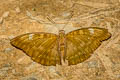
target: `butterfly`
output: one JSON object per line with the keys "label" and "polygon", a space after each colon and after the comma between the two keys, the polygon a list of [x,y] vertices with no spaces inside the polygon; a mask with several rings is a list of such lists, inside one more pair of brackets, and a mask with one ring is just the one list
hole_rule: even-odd
{"label": "butterfly", "polygon": [[93,27],[88,27],[90,28],[85,28],[74,30],[66,34],[64,30],[60,30],[58,36],[57,34],[42,32],[37,32],[24,34],[16,37],[12,39],[11,39],[10,43],[15,47],[22,50],[24,52],[29,56],[30,56],[32,60],[43,65],[48,66],[56,66],[56,64],[57,64],[61,65],[63,60],[64,61],[67,60],[68,61],[68,65],[74,65],[82,62],[88,59],[93,53],[101,44],[104,41],[110,38],[111,36],[107,29],[103,28]]}

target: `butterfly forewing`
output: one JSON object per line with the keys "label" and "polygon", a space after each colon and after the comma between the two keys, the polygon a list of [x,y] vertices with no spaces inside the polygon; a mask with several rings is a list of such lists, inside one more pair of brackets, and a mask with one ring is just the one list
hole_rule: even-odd
{"label": "butterfly forewing", "polygon": [[89,58],[94,51],[101,45],[102,41],[106,40],[106,39],[110,38],[111,34],[109,33],[107,29],[101,28],[96,28],[92,27],[90,28],[86,28],[75,30],[66,34],[66,43],[67,47],[66,58],[68,61],[69,65],[73,65],[84,61]]}
{"label": "butterfly forewing", "polygon": [[48,33],[27,33],[29,34],[25,34],[18,36],[15,38],[11,40],[11,44],[16,47],[22,50],[36,62],[37,62],[44,65],[52,65],[61,64],[60,59],[60,57],[58,53],[58,42],[57,38],[58,36],[54,34]]}

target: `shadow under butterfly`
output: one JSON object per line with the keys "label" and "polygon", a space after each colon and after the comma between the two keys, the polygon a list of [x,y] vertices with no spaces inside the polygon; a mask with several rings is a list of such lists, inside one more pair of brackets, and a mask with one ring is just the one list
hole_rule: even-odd
{"label": "shadow under butterfly", "polygon": [[75,30],[70,32],[66,34],[64,30],[60,30],[58,35],[51,33],[41,32],[37,33],[29,33],[18,36],[12,39],[11,40],[11,44],[17,48],[21,49],[23,51],[29,56],[33,59],[32,60],[46,66],[56,66],[56,64],[62,65],[62,62],[65,62],[66,59],[68,61],[68,65],[74,65],[82,62],[88,59],[95,50],[100,46],[102,42],[110,38],[111,36],[107,29],[103,28],[93,27],[89,27],[91,28],[84,28]]}

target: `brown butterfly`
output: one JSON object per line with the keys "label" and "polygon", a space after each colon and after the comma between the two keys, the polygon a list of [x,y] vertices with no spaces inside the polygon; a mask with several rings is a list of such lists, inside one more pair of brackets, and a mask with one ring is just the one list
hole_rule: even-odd
{"label": "brown butterfly", "polygon": [[57,64],[61,64],[62,60],[64,61],[66,60],[68,61],[68,65],[72,65],[77,64],[84,61],[89,58],[94,51],[100,46],[103,41],[109,39],[111,36],[107,29],[94,27],[89,27],[91,28],[84,28],[75,30],[70,32],[66,34],[64,30],[60,30],[58,35],[50,33],[41,32],[37,33],[29,33],[21,35],[16,37],[11,40],[11,44],[16,47],[20,49],[26,53],[27,55],[31,57],[33,61],[37,62],[43,65],[49,66],[53,65],[55,66]]}

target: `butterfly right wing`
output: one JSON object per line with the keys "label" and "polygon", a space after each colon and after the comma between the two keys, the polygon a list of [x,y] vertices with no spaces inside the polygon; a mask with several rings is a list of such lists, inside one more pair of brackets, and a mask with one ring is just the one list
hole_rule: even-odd
{"label": "butterfly right wing", "polygon": [[66,35],[66,40],[67,48],[66,59],[68,60],[68,64],[71,65],[73,65],[84,61],[89,58],[94,51],[100,46],[103,41],[111,37],[111,34],[107,31],[109,30],[102,28],[93,27],[89,28],[84,28],[72,31],[67,34]]}
{"label": "butterfly right wing", "polygon": [[33,61],[37,62],[43,65],[49,66],[53,65],[55,66],[57,64],[61,64],[60,59],[60,57],[58,53],[58,44],[57,35],[49,33],[27,33],[29,34],[25,34],[18,36],[17,37],[12,39],[11,42],[12,45],[20,49],[26,53],[27,55],[31,57]]}

